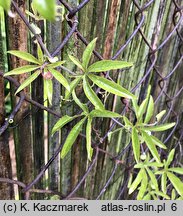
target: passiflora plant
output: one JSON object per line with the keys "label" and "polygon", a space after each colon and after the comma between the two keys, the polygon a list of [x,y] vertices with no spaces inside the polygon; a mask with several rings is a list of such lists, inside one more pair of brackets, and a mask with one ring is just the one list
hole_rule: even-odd
{"label": "passiflora plant", "polygon": [[[175,150],[173,149],[169,154],[167,160],[161,161],[160,155],[158,149],[167,149],[166,145],[153,135],[153,132],[161,132],[169,129],[173,127],[175,123],[158,124],[166,111],[164,110],[155,116],[155,122],[151,121],[154,115],[154,102],[150,92],[151,88],[149,87],[146,97],[142,103],[138,105],[136,96],[118,84],[104,77],[100,76],[100,72],[124,68],[132,66],[133,64],[125,61],[103,60],[90,64],[90,60],[97,40],[95,37],[87,46],[83,53],[81,62],[77,57],[69,55],[70,60],[79,68],[70,82],[63,76],[61,72],[55,69],[64,63],[64,61],[57,61],[57,58],[51,60],[44,56],[39,45],[37,47],[37,58],[30,54],[25,52],[12,50],[7,53],[23,59],[27,61],[31,64],[8,71],[4,76],[15,75],[32,72],[32,73],[20,86],[16,91],[15,95],[33,82],[38,76],[42,75],[44,82],[44,89],[46,93],[46,97],[51,105],[53,91],[52,82],[53,77],[59,81],[66,89],[65,100],[72,98],[81,109],[81,113],[73,116],[66,115],[59,119],[52,129],[52,135],[63,128],[67,124],[72,121],[78,119],[77,123],[73,126],[66,139],[61,152],[61,158],[64,158],[70,150],[85,125],[86,137],[86,146],[88,158],[91,161],[93,152],[92,145],[92,122],[94,118],[119,118],[124,123],[124,127],[131,137],[133,153],[136,163],[133,168],[138,170],[134,181],[132,175],[128,184],[129,190],[129,194],[137,193],[137,199],[141,200],[165,198],[164,199],[183,199],[183,182],[174,173],[181,175],[183,174],[183,168],[179,167],[171,167]],[[94,85],[108,92],[131,100],[136,121],[132,122],[128,118],[117,113],[106,110],[104,105],[93,89]],[[82,86],[85,95],[93,106],[93,109],[86,104],[81,102],[76,93],[76,89],[78,85]],[[167,194],[167,188],[170,181],[173,186],[171,197]],[[160,176],[160,181],[156,176]]]}
{"label": "passiflora plant", "polygon": [[[52,133],[54,133],[62,128],[64,125],[78,117],[81,117],[81,119],[73,128],[69,134],[66,140],[61,153],[61,158],[64,158],[72,146],[83,127],[86,120],[86,145],[87,149],[88,159],[91,160],[92,154],[91,140],[92,126],[92,122],[93,118],[101,117],[102,118],[119,118],[123,117],[120,114],[106,110],[105,109],[104,105],[92,88],[93,84],[107,91],[116,95],[130,99],[134,98],[136,97],[127,90],[118,84],[96,74],[105,71],[124,68],[132,66],[132,63],[122,61],[104,60],[99,61],[89,65],[90,60],[94,49],[96,44],[96,38],[90,42],[83,53],[82,58],[82,62],[77,58],[73,56],[69,55],[69,57],[74,64],[79,68],[79,71],[70,84],[70,89],[72,90],[66,92],[66,98],[68,99],[71,95],[76,104],[81,108],[82,112],[79,116],[77,115],[72,117],[68,116],[64,116],[57,122],[53,128]],[[94,108],[91,112],[87,105],[82,103],[78,98],[76,94],[75,89],[79,83],[82,85],[85,94],[89,101],[93,104]]]}
{"label": "passiflora plant", "polygon": [[[134,169],[137,169],[137,174],[132,183],[132,175],[128,185],[130,195],[134,192],[138,195],[135,197],[139,200],[164,199],[183,199],[183,182],[173,173],[177,173],[179,175],[183,175],[183,168],[179,167],[171,167],[172,162],[174,157],[175,149],[171,150],[167,158],[161,161],[160,155],[158,150],[165,150],[167,149],[166,145],[153,135],[153,132],[161,132],[169,129],[176,125],[173,123],[159,124],[159,123],[166,112],[165,109],[155,116],[155,122],[149,123],[153,116],[154,112],[154,102],[152,97],[150,94],[150,86],[148,90],[147,96],[142,103],[138,107],[136,99],[132,100],[134,110],[136,119],[135,123],[130,122],[129,119],[123,116],[124,121],[126,130],[130,133],[131,138],[134,157],[136,164],[134,165]],[[170,182],[173,188],[168,189]],[[171,190],[171,196],[168,190]]]}
{"label": "passiflora plant", "polygon": [[[99,61],[89,65],[93,50],[94,50],[97,38],[96,38],[89,43],[84,52],[82,58],[82,63],[76,57],[69,55],[69,58],[77,65],[80,70],[74,77],[70,84],[60,71],[56,70],[55,68],[63,64],[65,61],[57,61],[57,58],[51,60],[43,55],[42,51],[39,45],[37,47],[37,53],[38,59],[29,53],[15,50],[8,51],[8,53],[17,57],[23,59],[27,61],[31,64],[20,67],[7,72],[4,76],[17,75],[32,72],[32,73],[20,86],[15,93],[16,94],[32,83],[38,76],[42,75],[44,82],[45,95],[51,105],[53,91],[52,82],[53,77],[59,81],[66,89],[65,100],[72,96],[73,99],[77,105],[81,108],[82,112],[80,115],[70,116],[65,115],[57,122],[53,128],[52,133],[53,134],[67,124],[76,118],[82,118],[73,128],[70,132],[66,140],[61,153],[61,158],[64,158],[71,148],[82,129],[85,122],[87,122],[86,127],[86,143],[87,149],[88,159],[91,160],[92,154],[91,141],[92,123],[92,119],[98,117],[105,118],[119,118],[123,117],[120,114],[106,110],[105,109],[104,105],[92,88],[93,83],[94,84],[110,93],[123,97],[130,99],[135,99],[135,96],[127,90],[118,84],[96,74],[105,71],[124,68],[132,66],[132,63],[122,61],[104,60]],[[83,89],[85,94],[89,101],[93,104],[94,108],[91,112],[87,105],[82,103],[78,98],[76,94],[75,89],[78,84],[82,84]],[[50,63],[54,61],[54,63]]]}
{"label": "passiflora plant", "polygon": [[[167,151],[167,146],[160,140],[156,137],[154,133],[165,131],[175,126],[175,123],[160,124],[162,116],[167,112],[164,110],[154,116],[154,102],[153,98],[150,94],[151,88],[148,88],[147,95],[143,102],[139,106],[136,96],[120,85],[104,77],[99,74],[102,72],[130,67],[134,64],[123,61],[103,60],[90,64],[91,57],[95,47],[97,38],[95,38],[87,46],[83,53],[81,61],[76,57],[69,55],[70,60],[76,65],[78,69],[70,82],[58,69],[65,61],[59,61],[57,57],[51,59],[44,55],[38,43],[37,44],[37,58],[29,53],[15,50],[8,51],[8,53],[22,59],[26,60],[29,64],[9,71],[3,76],[18,75],[25,73],[32,73],[19,87],[14,94],[17,94],[32,83],[37,77],[42,76],[44,81],[44,88],[45,96],[51,105],[52,103],[53,88],[52,79],[53,77],[59,81],[61,85],[65,87],[65,102],[71,97],[81,110],[79,114],[72,116],[66,115],[59,119],[52,129],[52,135],[63,128],[68,123],[75,120],[77,122],[70,131],[66,139],[61,152],[61,158],[64,158],[70,150],[81,131],[85,128],[86,136],[86,146],[88,159],[91,160],[93,152],[92,143],[92,123],[94,118],[118,118],[129,135],[131,140],[134,159],[134,164],[133,169],[135,169],[128,182],[129,195],[134,195],[138,200],[163,199],[183,199],[183,183],[180,177],[183,175],[183,168],[174,166],[173,159],[174,159],[175,149],[170,150],[166,159],[161,160],[160,151]],[[125,116],[105,109],[105,106],[93,89],[94,85],[110,93],[130,100],[135,119],[133,122]],[[56,0],[33,0],[31,5],[33,13],[27,12],[27,14],[37,20],[46,19],[52,21],[58,16],[57,9]],[[87,99],[90,101],[93,106],[89,106],[81,102],[77,94],[77,85],[81,86]],[[9,15],[10,11],[11,0],[0,0],[0,4]]]}
{"label": "passiflora plant", "polygon": [[19,51],[14,50],[8,51],[8,53],[24,60],[25,60],[31,64],[16,68],[6,73],[4,76],[16,75],[20,75],[20,74],[33,72],[20,86],[16,91],[15,94],[16,94],[32,83],[38,76],[42,75],[44,79],[44,82],[45,96],[48,100],[51,105],[52,103],[53,88],[52,79],[53,77],[59,81],[69,92],[70,90],[70,86],[68,82],[64,76],[57,70],[54,69],[64,63],[64,61],[56,61],[59,59],[55,58],[51,59],[44,56],[41,49],[39,45],[37,47],[37,54],[38,58],[36,58],[32,55],[30,53]]}

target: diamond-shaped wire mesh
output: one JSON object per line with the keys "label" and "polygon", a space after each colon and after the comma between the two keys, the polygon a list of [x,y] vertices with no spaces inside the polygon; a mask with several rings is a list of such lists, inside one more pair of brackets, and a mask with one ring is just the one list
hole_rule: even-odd
{"label": "diamond-shaped wire mesh", "polygon": [[[180,0],[165,1],[165,0],[158,1],[154,0],[147,1],[139,0],[121,1],[117,0],[105,1],[84,0],[79,5],[75,7],[64,0],[60,0],[60,2],[68,13],[65,17],[64,23],[67,24],[68,31],[64,38],[53,52],[48,51],[43,42],[42,38],[34,32],[26,18],[14,1],[12,2],[15,9],[29,29],[34,35],[40,44],[46,55],[53,57],[65,49],[67,51],[69,41],[74,41],[76,50],[82,50],[94,37],[98,37],[97,47],[94,53],[96,59],[124,59],[128,61],[132,61],[134,65],[131,69],[119,71],[112,73],[109,72],[104,75],[112,80],[118,81],[125,87],[129,89],[134,93],[139,96],[139,103],[144,99],[148,85],[151,84],[152,88],[152,94],[155,101],[155,108],[157,112],[166,108],[167,112],[163,122],[169,120],[177,122],[175,126],[169,133],[166,133],[161,137],[165,143],[171,143],[177,151],[175,163],[182,163],[182,145],[181,145],[183,133],[181,124],[182,120],[182,109],[183,105],[182,101],[183,81],[182,71],[183,67],[182,62],[183,56],[182,52],[183,38],[183,5]],[[88,187],[89,181],[85,180],[90,176],[90,182],[95,181],[91,173],[94,172],[97,177],[97,172],[102,172],[101,184],[91,190],[96,190],[87,196],[91,199],[99,198],[125,199],[126,193],[127,182],[130,172],[130,166],[125,167],[122,163],[123,154],[129,155],[126,164],[131,164],[130,149],[130,144],[120,149],[115,157],[108,155],[113,149],[109,147],[102,149],[107,146],[101,144],[97,144],[95,156],[84,172],[82,176],[71,192],[65,195],[68,200],[71,197],[81,188]],[[50,113],[55,114],[51,109],[43,107],[35,101],[28,99],[22,93],[20,100],[12,114],[12,119],[15,115],[24,99],[38,107],[46,110]],[[27,186],[25,186],[24,191],[29,191],[49,167],[51,163],[59,153],[61,146],[56,153],[42,170],[37,179],[35,179]],[[110,126],[101,137],[101,143],[104,143],[109,133],[118,125],[115,121],[110,123]],[[108,156],[112,162],[110,172],[101,170],[101,163],[103,164],[104,170],[109,162]],[[8,124],[0,128],[0,133],[7,129]],[[102,161],[98,161],[98,157],[102,151]],[[9,77],[9,81],[17,85],[13,79]],[[118,181],[122,172],[125,177]],[[123,111],[123,113],[127,112],[126,105]],[[111,192],[113,187],[115,187],[115,192]],[[79,56],[83,52],[78,51]],[[94,187],[92,182],[90,187]]]}

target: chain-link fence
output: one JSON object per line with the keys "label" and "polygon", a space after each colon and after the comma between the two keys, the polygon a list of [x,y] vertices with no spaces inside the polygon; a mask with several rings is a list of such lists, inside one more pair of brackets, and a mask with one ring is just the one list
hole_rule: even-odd
{"label": "chain-link fence", "polygon": [[[148,87],[151,83],[152,88],[151,93],[155,101],[155,109],[157,113],[164,109],[168,110],[162,122],[171,121],[177,122],[172,130],[167,133],[161,134],[161,138],[165,144],[176,149],[176,155],[174,163],[182,166],[182,136],[183,136],[181,124],[182,120],[182,109],[183,105],[182,100],[183,81],[182,76],[182,61],[183,57],[182,53],[183,37],[182,32],[183,22],[183,5],[181,0],[155,0],[147,1],[143,0],[139,1],[134,0],[126,1],[115,0],[105,1],[85,0],[76,6],[76,1],[71,1],[59,0],[62,7],[62,11],[65,10],[64,18],[61,29],[63,32],[61,41],[51,53],[48,49],[49,45],[45,47],[45,37],[37,34],[28,19],[16,3],[12,0],[12,6],[25,25],[34,36],[33,40],[37,40],[45,54],[50,58],[54,57],[61,54],[64,58],[67,53],[73,52],[80,56],[85,45],[87,45],[92,38],[98,37],[96,49],[93,53],[97,59],[123,59],[134,62],[134,66],[127,70],[119,70],[113,73],[109,72],[104,74],[107,78],[118,82],[135,94],[139,96],[139,104],[144,98]],[[59,162],[58,156],[62,148],[63,142],[59,145],[55,147],[53,154],[31,182],[25,183],[9,179],[0,178],[0,182],[7,182],[11,184],[17,184],[22,187],[27,199],[30,192],[54,194],[59,195],[61,199],[69,199],[76,196],[88,199],[125,199],[128,197],[127,192],[127,185],[133,165],[133,159],[131,155],[131,143],[121,129],[121,123],[117,120],[97,122],[96,120],[94,130],[96,138],[93,144],[95,151],[94,156],[91,163],[82,164],[86,157],[78,152],[85,149],[76,147],[74,151],[69,158]],[[60,174],[61,193],[50,190],[32,188],[41,180],[56,158],[61,167],[58,168],[62,173],[64,169],[68,169],[64,175]],[[37,108],[33,111],[44,110],[55,117],[60,118],[63,112],[56,112],[53,107],[47,107],[22,92],[19,95],[19,100],[11,112],[6,121],[0,127],[0,136],[10,127],[10,120],[14,119],[24,101],[26,101]],[[108,102],[107,106],[111,109],[129,115],[131,108],[127,100],[103,96]],[[16,89],[19,85],[15,78],[9,77],[5,77]],[[105,93],[98,90],[98,94],[102,97]],[[78,143],[83,143],[83,133]],[[73,66],[68,63],[68,68],[73,70]],[[165,153],[163,151],[160,153],[163,158]],[[66,160],[73,160],[72,164]],[[1,78],[4,72],[0,72]]]}

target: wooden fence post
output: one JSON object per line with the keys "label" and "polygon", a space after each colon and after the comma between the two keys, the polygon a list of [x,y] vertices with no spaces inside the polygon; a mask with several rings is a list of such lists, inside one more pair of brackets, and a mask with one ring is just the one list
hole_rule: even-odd
{"label": "wooden fence post", "polygon": [[[18,180],[26,184],[33,180],[33,159],[32,150],[33,152],[32,143],[31,122],[30,109],[30,105],[26,102],[24,102],[21,108],[17,114],[16,118],[14,122],[19,125],[14,129],[14,137],[16,154],[17,170],[17,174]],[[27,33],[27,29],[21,18],[17,15],[13,18],[8,17],[7,27],[8,41],[8,50],[14,50],[27,51],[28,37]],[[13,56],[9,56],[10,61],[9,62],[9,68],[11,69],[19,67],[27,64],[27,62],[23,60],[17,58]],[[26,6],[27,1],[15,0],[16,3],[22,12],[25,12]],[[29,76],[26,74],[22,74],[24,75],[17,76],[18,81],[21,83]],[[28,96],[30,93],[30,88],[28,87],[25,90],[25,92]],[[12,100],[15,98],[14,93],[14,89],[12,92]],[[17,102],[14,100],[13,105]]]}
{"label": "wooden fence post", "polygon": [[[11,166],[10,153],[8,135],[9,135],[8,131],[5,131],[0,137],[0,178],[7,178],[11,179],[12,177],[12,170]],[[3,10],[0,9],[0,71],[3,72],[5,71],[4,62],[5,64],[4,58],[5,60],[4,39],[2,33],[4,29],[2,25],[4,21],[4,14]],[[4,78],[0,76],[0,127],[2,126],[5,120],[6,111],[5,110],[5,96],[4,87],[5,85]],[[13,190],[13,186],[10,184],[0,182],[0,200],[6,200],[13,199],[14,195]]]}

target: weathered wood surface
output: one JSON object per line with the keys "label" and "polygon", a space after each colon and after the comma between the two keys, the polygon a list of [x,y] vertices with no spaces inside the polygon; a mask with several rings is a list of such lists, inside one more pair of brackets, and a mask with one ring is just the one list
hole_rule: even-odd
{"label": "weathered wood surface", "polygon": [[[159,81],[170,73],[182,56],[182,42],[175,31],[171,38],[160,50],[156,50],[165,38],[170,34],[174,27],[173,20],[175,9],[173,1],[154,1],[143,11],[137,14],[137,6],[132,1],[124,0],[106,0],[102,1],[92,0],[77,14],[79,22],[78,29],[85,38],[89,41],[96,37],[98,38],[97,42],[96,49],[105,59],[109,59],[113,57],[118,50],[125,44],[135,31],[140,22],[141,18],[145,19],[139,30],[131,39],[117,58],[119,60],[125,60],[135,63],[132,68],[124,70],[114,71],[109,74],[112,79],[116,81],[129,90],[133,89],[149,71],[147,78],[136,88],[135,93],[139,98],[139,103],[144,97],[148,84],[152,86],[152,94],[155,100],[161,95],[155,106],[155,112],[170,108],[171,113],[170,118],[164,119],[171,121],[172,117],[178,115],[182,123],[181,111],[183,106],[182,99],[182,93],[176,98],[172,99],[167,106],[166,102],[168,98],[161,90]],[[39,170],[39,166],[44,163],[44,146],[45,142],[43,139],[44,125],[48,126],[49,135],[53,126],[58,119],[57,117],[50,115],[46,116],[45,121],[43,121],[43,111],[38,111],[33,118],[32,129],[30,123],[30,115],[21,121],[18,126],[14,131],[15,137],[17,160],[18,174],[18,178],[25,183],[29,182],[33,179],[32,170],[33,166],[32,159],[32,143],[34,147],[34,161],[35,177]],[[130,143],[129,137],[122,128],[109,136],[100,146],[107,154],[103,152],[99,152],[97,162],[88,176],[75,195],[89,199],[95,199],[97,197],[112,173],[115,163],[112,157],[120,153],[122,149]],[[53,190],[59,190],[63,195],[67,195],[77,184],[87,170],[89,163],[87,156],[84,137],[79,136],[71,151],[68,153],[67,157],[62,160],[58,157],[49,168],[48,187]],[[7,31],[9,35],[8,49],[27,50],[27,31],[24,24],[17,16],[15,19],[8,18]],[[125,165],[119,165],[106,191],[101,195],[100,199],[115,199],[119,198],[123,199],[127,198],[127,191],[120,193],[129,176],[129,170],[125,171]],[[56,22],[47,24],[46,35],[47,46],[51,53],[63,39],[70,29],[64,19]],[[62,100],[59,93],[63,96],[65,92],[58,82],[54,80],[54,87],[53,104],[51,108],[62,115],[73,115],[79,112],[79,108],[72,101],[68,103]],[[72,71],[76,69],[72,62],[68,59],[68,54],[74,55],[81,58],[85,45],[79,41],[75,33],[59,55],[59,58],[66,60],[65,66]],[[183,81],[182,76],[182,63],[177,68],[175,73],[164,81],[165,89],[166,93],[172,97],[181,89]],[[73,121],[63,128],[61,133],[57,133],[52,137],[48,136],[48,157],[50,158],[56,150],[59,144],[64,142],[69,132],[77,121]],[[95,119],[93,127],[93,141],[99,143],[100,140],[106,133],[114,121],[107,119]],[[120,98],[115,96],[99,93],[99,97],[104,101],[107,109],[121,113],[125,107]],[[34,83],[32,97],[39,102],[43,101],[42,86],[41,78]],[[27,114],[30,110],[30,106],[25,102],[16,118],[16,122]],[[13,68],[27,63],[11,56],[10,68]],[[174,145],[181,135],[181,130],[177,130],[175,134],[166,145]],[[127,161],[129,165],[132,161],[132,154],[130,150],[123,156],[119,157],[119,160]],[[77,93],[82,101],[86,101],[82,89],[78,87]],[[73,8],[83,1],[69,0],[68,2]],[[21,9],[25,10],[25,5],[22,1],[18,1]],[[147,3],[145,0],[140,0],[138,8]],[[169,131],[160,137],[163,141],[167,138]],[[26,78],[25,74],[19,77],[20,82]],[[133,120],[132,114],[128,111],[126,115]],[[70,76],[65,70],[63,72],[70,81]],[[182,34],[182,24],[177,30]],[[3,113],[3,101],[1,101],[1,113]],[[43,181],[36,187],[43,187]],[[151,67],[155,59],[156,61],[154,67]],[[25,93],[29,94],[29,88],[27,88]],[[3,87],[0,92],[3,96]],[[183,5],[181,1],[176,2]],[[93,57],[92,61],[98,59]],[[33,113],[37,109],[32,109]],[[118,125],[114,129],[119,129]],[[48,180],[44,178],[41,180]],[[4,118],[3,114],[0,115]]]}
{"label": "weathered wood surface", "polygon": [[[17,171],[17,175],[18,179],[26,184],[33,180],[33,154],[32,142],[31,123],[30,106],[27,102],[24,102],[16,116],[16,118],[14,121],[17,126],[13,131],[14,133],[14,137],[16,153]],[[7,36],[8,42],[8,50],[13,50],[28,51],[28,35],[27,29],[25,25],[18,15],[14,18],[7,18],[7,30],[8,38]],[[27,62],[23,60],[17,58],[13,56],[9,56],[9,69],[16,68],[27,64]],[[26,6],[26,2],[17,0],[15,1],[22,11],[25,12]],[[24,74],[17,77],[17,79],[21,84],[28,76],[28,74]],[[13,107],[16,102],[14,95],[14,89],[12,85],[12,95]],[[25,90],[26,95],[30,95],[30,89],[28,86]]]}

